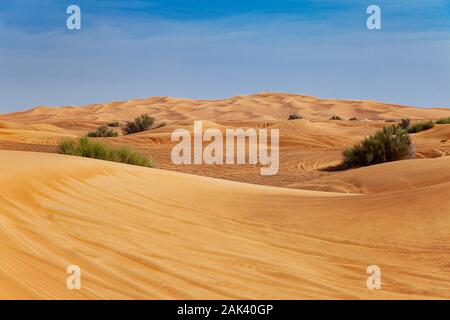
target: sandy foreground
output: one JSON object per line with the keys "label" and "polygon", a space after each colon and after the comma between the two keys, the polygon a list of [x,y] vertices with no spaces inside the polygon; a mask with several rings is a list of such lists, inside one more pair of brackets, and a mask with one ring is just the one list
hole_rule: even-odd
{"label": "sandy foreground", "polygon": [[[108,299],[113,298],[140,299],[403,299],[450,298],[450,125],[440,125],[412,136],[417,158],[352,170],[333,172],[325,169],[341,162],[342,150],[386,125],[385,120],[405,116],[418,121],[450,116],[450,109],[422,109],[369,102],[327,100],[304,96],[280,94],[260,94],[213,101],[161,97],[81,107],[50,108],[41,107],[0,117],[0,172],[0,298],[51,299]],[[207,126],[223,129],[227,127],[264,127],[280,129],[280,173],[273,177],[260,177],[258,168],[250,166],[174,166],[170,161],[170,133],[177,127],[191,128],[193,119],[204,119]],[[145,112],[151,112],[165,127],[139,134],[104,139],[105,143],[130,145],[155,159],[158,168],[152,169],[56,154],[56,145],[61,137],[77,137],[107,121],[128,120]],[[79,265],[82,271],[82,290],[67,290],[67,265]],[[380,266],[382,273],[382,290],[368,290],[366,268],[371,265]],[[347,117],[357,115],[358,121],[329,121],[329,116],[335,114]],[[306,119],[286,122],[287,115],[295,111]]]}

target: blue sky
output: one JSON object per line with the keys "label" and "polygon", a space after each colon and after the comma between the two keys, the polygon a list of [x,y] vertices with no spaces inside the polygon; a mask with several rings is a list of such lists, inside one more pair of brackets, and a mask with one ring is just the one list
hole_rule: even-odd
{"label": "blue sky", "polygon": [[[326,98],[367,99],[425,107],[450,107],[450,1],[437,0],[421,1],[391,0],[387,1],[327,0],[304,1],[296,0],[212,0],[118,1],[114,0],[50,1],[0,0],[0,112],[8,112],[40,105],[76,105],[161,95],[196,98],[221,98],[264,91],[279,91],[313,95]],[[82,13],[82,30],[70,31],[66,29],[66,7],[71,4],[80,5]],[[371,4],[380,5],[382,12],[382,30],[369,31],[366,27],[366,7]]]}

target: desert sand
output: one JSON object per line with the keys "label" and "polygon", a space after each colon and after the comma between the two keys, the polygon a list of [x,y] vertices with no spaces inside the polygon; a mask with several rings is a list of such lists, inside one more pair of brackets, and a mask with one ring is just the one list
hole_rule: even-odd
{"label": "desert sand", "polygon": [[[329,100],[299,95],[262,93],[221,100],[195,100],[161,97],[76,107],[38,107],[26,111],[0,115],[0,247],[0,298],[7,299],[236,299],[409,299],[450,298],[450,125],[437,125],[429,130],[412,135],[417,158],[344,171],[328,170],[342,161],[342,150],[386,125],[385,120],[409,117],[414,121],[434,119],[450,116],[450,109],[424,109],[373,102]],[[192,128],[193,119],[205,120],[203,125],[223,130],[228,127],[264,127],[280,129],[280,172],[277,176],[263,177],[256,166],[220,166],[196,165],[176,166],[170,162],[170,133],[176,128]],[[137,134],[102,139],[105,143],[130,145],[155,159],[156,169],[151,169],[103,161],[56,154],[57,144],[62,137],[77,137],[108,121],[128,121],[146,111],[165,127]],[[382,270],[382,290],[367,290],[366,267],[377,264]],[[66,289],[67,265],[79,265],[82,271],[82,290]],[[295,112],[303,116],[301,120],[287,121],[287,116]],[[329,121],[331,115],[340,115],[345,121]],[[352,116],[358,117],[358,121],[347,121]]]}

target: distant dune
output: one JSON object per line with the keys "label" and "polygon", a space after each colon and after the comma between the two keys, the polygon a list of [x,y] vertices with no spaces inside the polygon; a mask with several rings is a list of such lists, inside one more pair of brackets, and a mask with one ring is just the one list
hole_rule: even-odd
{"label": "distant dune", "polygon": [[348,118],[355,116],[361,119],[379,120],[394,119],[405,117],[421,120],[434,119],[450,115],[450,109],[438,108],[416,108],[370,101],[363,101],[324,99],[309,96],[281,93],[259,93],[259,94],[239,96],[226,99],[214,100],[197,100],[167,97],[151,97],[151,98],[101,104],[94,104],[80,107],[72,106],[55,108],[49,107],[37,107],[29,110],[0,116],[0,120],[24,123],[56,123],[60,126],[70,125],[70,121],[84,121],[99,122],[118,120],[129,120],[143,113],[149,113],[161,121],[178,121],[199,119],[221,121],[239,120],[252,121],[274,121],[287,119],[289,114],[297,113],[309,120],[318,121],[328,120],[333,114]]}
{"label": "distant dune", "polygon": [[[406,299],[450,298],[450,125],[437,125],[429,130],[410,135],[415,149],[414,159],[337,172],[335,166],[341,163],[343,150],[390,123],[385,121],[409,117],[413,122],[450,117],[450,109],[425,109],[364,101],[345,101],[279,93],[261,93],[220,100],[196,100],[160,97],[75,107],[39,107],[24,111],[0,115],[0,298],[43,299],[135,299]],[[261,176],[257,165],[174,165],[169,157],[172,148],[171,133],[179,127],[192,131],[195,119],[203,119],[203,128],[275,128],[280,130],[280,170],[276,176]],[[100,125],[114,121],[124,122],[147,112],[166,126],[132,135],[120,135],[100,140],[111,145],[128,145],[152,158],[156,164],[156,170],[96,160],[56,154],[58,142],[64,137],[80,137]],[[82,268],[82,290],[67,290],[66,285],[66,267],[73,264]],[[366,268],[370,265],[379,265],[382,271],[382,290],[368,290]],[[288,116],[295,113],[304,119],[287,121]],[[333,115],[341,116],[343,121],[328,120]]]}
{"label": "distant dune", "polygon": [[[156,97],[75,107],[38,107],[25,111],[0,115],[0,148],[14,150],[56,151],[56,145],[63,136],[71,137],[85,135],[88,131],[95,130],[99,125],[115,121],[127,121],[146,112],[155,117],[158,125],[164,123],[165,127],[132,135],[106,139],[102,141],[113,144],[127,144],[152,157],[159,168],[213,177],[258,184],[297,188],[301,185],[310,188],[324,188],[315,183],[306,183],[311,180],[330,175],[321,170],[341,162],[343,150],[386,125],[391,125],[384,120],[399,120],[405,116],[417,121],[450,117],[450,109],[437,108],[427,109],[410,107],[366,101],[323,99],[301,95],[278,93],[261,93],[253,95],[240,96],[219,100],[198,100],[164,97]],[[175,166],[170,159],[170,154],[173,144],[170,138],[173,131],[178,128],[193,129],[193,121],[197,119],[202,119],[204,128],[218,128],[222,130],[235,127],[263,127],[280,129],[280,170],[277,176],[269,178],[260,175],[257,166],[203,166],[195,165]],[[428,131],[412,135],[417,158],[433,158],[450,154],[450,126],[440,125]],[[303,120],[287,121],[288,116],[294,113],[303,116]],[[329,121],[331,115],[340,115],[345,121]],[[356,117],[358,121],[347,121],[352,117]]]}

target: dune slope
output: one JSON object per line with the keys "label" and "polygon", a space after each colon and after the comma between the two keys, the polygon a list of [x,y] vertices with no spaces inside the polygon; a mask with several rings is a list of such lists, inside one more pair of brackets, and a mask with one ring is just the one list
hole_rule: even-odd
{"label": "dune slope", "polygon": [[412,160],[399,161],[354,169],[342,171],[332,175],[317,178],[313,180],[300,182],[288,186],[294,188],[338,192],[361,193],[367,194],[372,193],[387,193],[431,186],[439,184],[444,184],[450,181],[450,156],[443,158],[420,159]]}
{"label": "dune slope", "polygon": [[[0,151],[0,251],[0,298],[183,298],[187,299],[250,298],[268,299],[275,298],[374,298],[450,298],[450,271],[448,263],[450,256],[450,181],[388,193],[364,195],[351,195],[260,186],[55,154],[32,153],[17,151]],[[382,291],[371,291],[366,288],[366,267],[375,264],[382,268]],[[82,271],[82,290],[66,290],[66,267],[73,264],[80,266]],[[435,160],[447,167],[450,157]],[[417,161],[411,160],[409,167],[414,168]]]}

